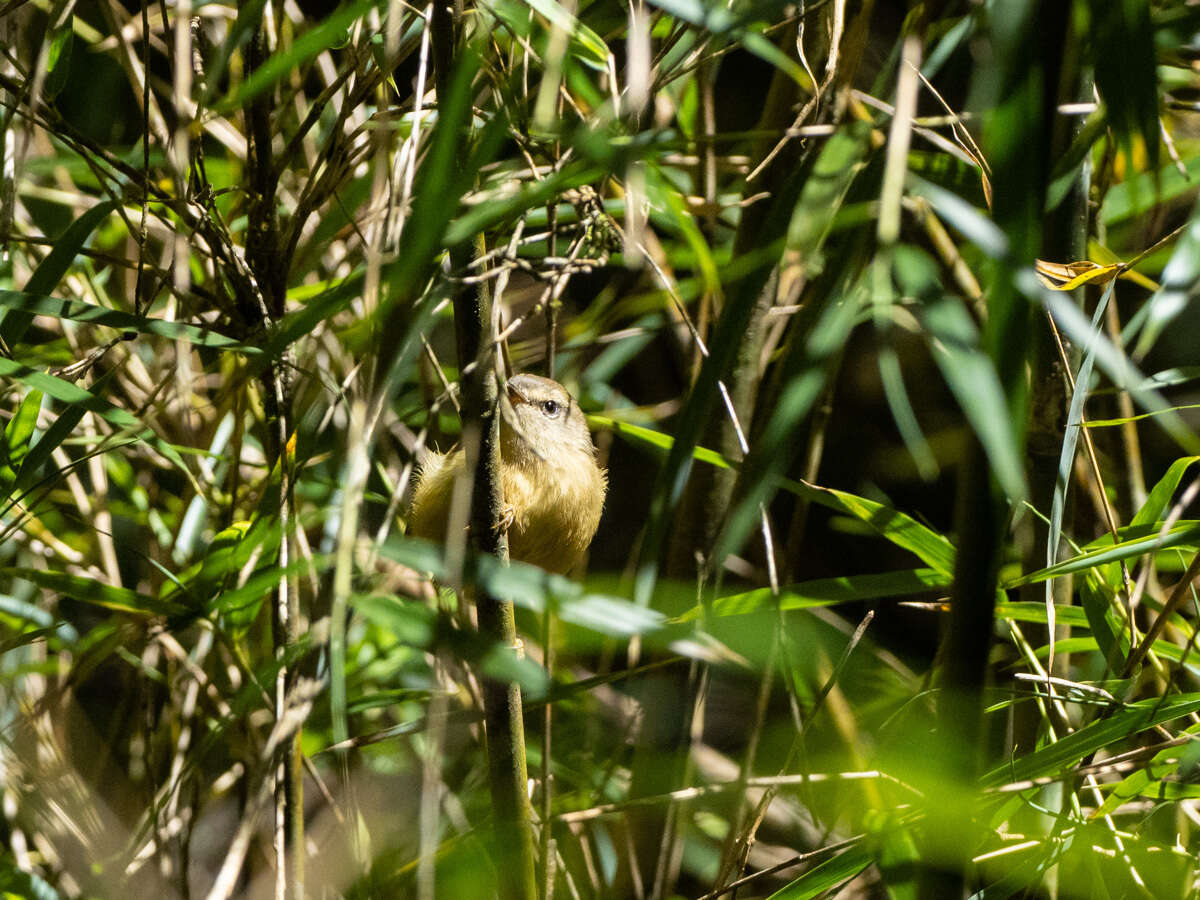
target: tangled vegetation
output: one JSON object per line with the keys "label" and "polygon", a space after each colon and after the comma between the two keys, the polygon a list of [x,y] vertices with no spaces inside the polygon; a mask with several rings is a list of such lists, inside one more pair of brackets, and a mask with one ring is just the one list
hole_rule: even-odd
{"label": "tangled vegetation", "polygon": [[[0,889],[17,897],[897,897],[1193,897],[1200,892],[1198,519],[1195,286],[1200,280],[1200,6],[1180,0],[883,4],[874,0],[478,0],[474,3],[0,0]],[[491,458],[498,385],[520,371],[562,381],[588,415],[610,490],[590,558],[569,577],[508,563]],[[459,442],[481,459],[470,508],[443,547],[404,535],[421,452]]]}

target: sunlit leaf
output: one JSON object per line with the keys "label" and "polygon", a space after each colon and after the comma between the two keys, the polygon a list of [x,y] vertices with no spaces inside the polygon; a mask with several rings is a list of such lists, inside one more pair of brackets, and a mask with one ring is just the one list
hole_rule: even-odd
{"label": "sunlit leaf", "polygon": [[862,846],[855,846],[816,866],[778,891],[770,895],[769,900],[810,900],[836,888],[855,876],[873,862],[873,856]]}
{"label": "sunlit leaf", "polygon": [[7,489],[13,486],[28,454],[42,402],[42,393],[34,390],[27,393],[14,413],[9,419],[0,437],[0,493],[7,494]]}

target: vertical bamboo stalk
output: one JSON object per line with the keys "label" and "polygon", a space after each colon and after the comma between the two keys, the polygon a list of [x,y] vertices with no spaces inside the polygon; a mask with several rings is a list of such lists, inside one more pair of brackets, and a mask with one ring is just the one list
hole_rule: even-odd
{"label": "vertical bamboo stalk", "polygon": [[[475,551],[508,562],[507,534],[501,526],[503,503],[500,478],[498,383],[495,364],[496,345],[491,336],[491,299],[485,287],[467,288],[456,284],[452,297],[458,360],[460,368],[466,463],[473,476],[470,523],[470,542]],[[504,900],[533,900],[536,896],[530,802],[526,791],[527,777],[521,692],[518,683],[483,677],[483,700],[490,787],[493,807],[499,896]],[[476,584],[475,605],[481,634],[519,654],[513,603]],[[436,87],[439,98],[446,98],[456,55],[457,25],[448,6],[435,3],[431,25]],[[463,271],[470,260],[470,247],[461,243],[449,251],[453,270]]]}

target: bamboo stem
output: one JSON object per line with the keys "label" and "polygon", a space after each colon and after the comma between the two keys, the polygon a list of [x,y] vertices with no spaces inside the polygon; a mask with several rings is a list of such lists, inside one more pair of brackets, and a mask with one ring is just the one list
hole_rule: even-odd
{"label": "bamboo stem", "polygon": [[[500,479],[499,390],[496,368],[496,342],[491,338],[492,306],[485,281],[473,286],[456,285],[452,297],[458,358],[461,372],[462,415],[466,448],[468,471],[474,472],[469,534],[473,550],[508,561],[507,535],[502,526],[503,498]],[[519,684],[481,675],[490,787],[493,807],[499,896],[504,900],[532,900],[536,895],[530,802],[526,791],[527,773],[523,724],[523,703]],[[480,632],[500,646],[520,655],[513,603],[476,584],[475,605]],[[446,98],[458,40],[456,22],[448,6],[435,4],[431,25],[436,87],[439,98]],[[454,271],[464,271],[470,261],[470,247],[461,243],[449,251]]]}

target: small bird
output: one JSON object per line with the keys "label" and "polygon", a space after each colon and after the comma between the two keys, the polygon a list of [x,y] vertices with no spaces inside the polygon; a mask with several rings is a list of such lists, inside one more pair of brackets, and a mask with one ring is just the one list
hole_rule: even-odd
{"label": "small bird", "polygon": [[[506,381],[504,394],[508,404],[500,424],[501,483],[510,557],[558,573],[567,573],[578,563],[598,528],[607,487],[606,475],[596,462],[595,451],[583,413],[564,387],[552,379],[521,373]],[[410,535],[444,542],[454,481],[465,474],[465,453],[461,448],[445,454],[427,451],[420,464],[419,480],[413,493],[408,529]]]}

